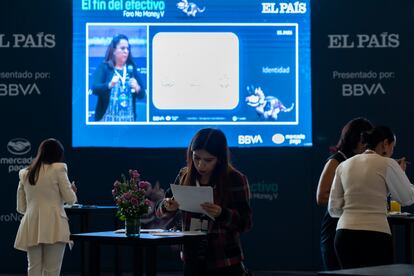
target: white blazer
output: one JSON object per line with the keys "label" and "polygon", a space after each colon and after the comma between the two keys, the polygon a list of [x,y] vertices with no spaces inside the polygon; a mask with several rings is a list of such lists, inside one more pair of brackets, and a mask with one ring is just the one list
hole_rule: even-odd
{"label": "white blazer", "polygon": [[64,209],[64,203],[73,204],[77,201],[76,195],[72,189],[67,174],[67,167],[65,163],[55,163],[51,164],[43,164],[40,169],[38,179],[35,186],[30,184],[27,177],[28,169],[23,169],[19,171],[19,183],[17,193],[17,211],[23,215],[16,237],[14,247],[20,250],[27,251],[28,247],[35,246],[41,243],[50,244],[58,242],[69,243],[70,232],[69,229],[68,219]]}

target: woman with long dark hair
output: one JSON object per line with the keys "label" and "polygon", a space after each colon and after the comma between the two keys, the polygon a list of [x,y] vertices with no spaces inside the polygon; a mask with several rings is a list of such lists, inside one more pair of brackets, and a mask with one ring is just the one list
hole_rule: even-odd
{"label": "woman with long dark hair", "polygon": [[[317,204],[320,205],[326,206],[328,202],[330,192],[336,169],[340,163],[351,157],[364,151],[365,147],[361,140],[361,136],[363,132],[372,129],[373,125],[365,118],[360,117],[350,120],[342,129],[341,134],[338,142],[334,149],[334,153],[329,157],[320,176],[318,184],[316,196]],[[331,270],[340,269],[340,265],[335,252],[334,245],[335,233],[336,235],[337,218],[332,218],[326,209],[321,226],[320,242],[321,254],[324,270]]]}
{"label": "woman with long dark hair", "polygon": [[36,156],[28,168],[20,170],[19,175],[19,183],[17,193],[17,211],[23,215],[16,237],[14,248],[27,252],[28,266],[28,276],[51,275],[59,275],[64,254],[66,244],[70,242],[69,238],[70,234],[68,220],[64,208],[64,203],[73,204],[77,201],[76,192],[76,187],[74,183],[70,183],[67,174],[67,167],[65,163],[62,163],[64,159],[64,150],[62,144],[56,139],[51,138],[43,141],[40,145]]}
{"label": "woman with long dark hair", "polygon": [[[180,185],[191,186],[209,186],[213,187],[214,203],[200,203],[202,208],[210,215],[208,216],[201,214],[182,211],[182,230],[200,230],[208,232],[206,241],[190,246],[183,247],[184,275],[204,275],[247,275],[243,263],[243,254],[240,239],[240,234],[250,229],[252,225],[250,202],[250,192],[247,178],[230,164],[230,156],[225,135],[220,129],[206,128],[198,131],[193,138],[187,150],[187,166],[180,170],[175,183]],[[167,191],[165,198],[158,207],[157,212],[158,217],[166,217],[176,215],[179,206],[172,196],[171,191]]]}

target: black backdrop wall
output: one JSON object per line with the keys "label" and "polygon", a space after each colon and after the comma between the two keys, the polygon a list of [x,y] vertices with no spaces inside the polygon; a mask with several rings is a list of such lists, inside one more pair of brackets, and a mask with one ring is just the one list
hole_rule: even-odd
{"label": "black backdrop wall", "polygon": [[[391,125],[399,137],[395,155],[414,159],[414,149],[411,143],[413,134],[411,121],[414,116],[413,102],[414,26],[414,2],[403,0],[351,0],[329,1],[314,0],[312,4],[312,42],[313,116],[314,147],[309,148],[292,148],[232,149],[234,164],[249,177],[253,194],[254,229],[243,236],[248,265],[254,270],[316,270],[320,269],[319,244],[319,227],[323,209],[315,204],[315,194],[318,178],[328,153],[328,147],[336,143],[340,129],[352,117],[365,116],[377,124]],[[15,210],[15,196],[18,180],[17,170],[29,164],[38,144],[46,137],[56,137],[65,144],[70,178],[77,181],[80,204],[112,205],[111,186],[120,173],[132,168],[138,169],[144,177],[152,182],[159,181],[164,188],[173,180],[178,169],[184,164],[185,149],[162,149],[157,150],[102,148],[71,148],[71,30],[71,1],[27,1],[5,0],[0,3],[0,124],[0,180],[3,197],[0,203],[0,246],[1,272],[24,272],[26,265],[26,254],[13,249],[14,238],[20,218]],[[76,248],[71,252],[67,251],[63,270],[78,270],[79,252]],[[27,147],[17,149],[11,146],[18,139],[23,139]],[[110,222],[103,218],[95,223],[111,228]],[[407,173],[413,180],[414,168],[409,167]],[[170,269],[168,262],[159,262],[166,269]],[[73,219],[71,227],[76,231],[77,221]],[[41,39],[37,38],[47,36],[49,40]],[[18,77],[10,72],[19,72]]]}

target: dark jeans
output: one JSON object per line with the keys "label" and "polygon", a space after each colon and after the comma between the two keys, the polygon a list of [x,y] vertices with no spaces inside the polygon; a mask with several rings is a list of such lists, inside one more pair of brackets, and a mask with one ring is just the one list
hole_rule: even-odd
{"label": "dark jeans", "polygon": [[392,264],[393,262],[393,255],[392,236],[383,232],[358,230],[341,229],[337,231],[335,238],[335,248],[341,267],[345,269],[369,266],[374,266]]}
{"label": "dark jeans", "polygon": [[335,239],[336,229],[338,218],[332,218],[326,210],[326,212],[322,221],[321,228],[321,232],[320,245],[322,261],[324,270],[336,270],[341,268],[335,251],[334,245]]}
{"label": "dark jeans", "polygon": [[341,268],[335,251],[334,244],[334,238],[330,239],[332,240],[326,240],[320,243],[323,268],[325,270],[336,270]]}

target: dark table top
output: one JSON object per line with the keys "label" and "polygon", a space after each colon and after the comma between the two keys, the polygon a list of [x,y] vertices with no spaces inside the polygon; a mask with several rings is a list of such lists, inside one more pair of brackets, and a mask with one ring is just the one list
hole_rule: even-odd
{"label": "dark table top", "polygon": [[414,221],[414,214],[411,214],[407,215],[390,215],[387,217],[390,222],[399,222],[397,221],[404,222],[410,222]]}
{"label": "dark table top", "polygon": [[390,215],[387,217],[388,221],[391,226],[396,225],[403,225],[407,227],[411,227],[414,226],[414,215],[412,214],[408,215]]}

